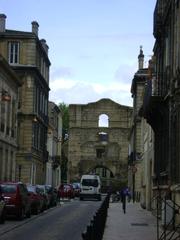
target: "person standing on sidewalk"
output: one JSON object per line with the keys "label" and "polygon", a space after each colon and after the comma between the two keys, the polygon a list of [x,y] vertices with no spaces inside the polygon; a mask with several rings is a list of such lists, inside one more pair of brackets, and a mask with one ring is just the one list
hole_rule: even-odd
{"label": "person standing on sidewalk", "polygon": [[126,188],[123,188],[121,191],[121,196],[122,208],[125,215],[126,212],[126,196],[129,196],[129,190],[126,186]]}

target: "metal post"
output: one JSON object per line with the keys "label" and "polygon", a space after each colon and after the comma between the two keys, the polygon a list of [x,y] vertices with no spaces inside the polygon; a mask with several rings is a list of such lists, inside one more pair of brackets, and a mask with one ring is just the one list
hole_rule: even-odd
{"label": "metal post", "polygon": [[133,177],[132,175],[133,179],[132,178],[133,182],[133,187],[132,191],[133,195],[133,204],[135,201],[135,173],[132,173]]}

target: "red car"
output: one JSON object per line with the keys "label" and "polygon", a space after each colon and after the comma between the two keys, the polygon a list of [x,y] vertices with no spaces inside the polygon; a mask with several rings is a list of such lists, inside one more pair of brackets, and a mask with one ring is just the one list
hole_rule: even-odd
{"label": "red car", "polygon": [[73,186],[70,184],[61,184],[58,189],[58,198],[67,198],[71,199],[69,198],[73,198],[75,197],[74,192]]}
{"label": "red car", "polygon": [[5,202],[5,207],[7,215],[15,215],[19,220],[24,218],[24,216],[29,217],[31,217],[31,213],[30,202],[28,191],[25,184],[17,182],[1,182],[0,185],[1,193],[4,198]]}

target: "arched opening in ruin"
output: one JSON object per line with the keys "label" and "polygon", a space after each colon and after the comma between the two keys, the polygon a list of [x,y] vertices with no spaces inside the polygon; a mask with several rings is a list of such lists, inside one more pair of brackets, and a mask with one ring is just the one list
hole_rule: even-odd
{"label": "arched opening in ruin", "polygon": [[110,169],[105,166],[99,165],[96,166],[89,171],[89,174],[95,174],[100,176],[102,187],[102,192],[107,192],[109,188],[112,184],[112,182],[114,178],[114,174],[113,173]]}
{"label": "arched opening in ruin", "polygon": [[100,116],[99,114],[98,127],[109,127],[109,118],[107,114],[101,114]]}

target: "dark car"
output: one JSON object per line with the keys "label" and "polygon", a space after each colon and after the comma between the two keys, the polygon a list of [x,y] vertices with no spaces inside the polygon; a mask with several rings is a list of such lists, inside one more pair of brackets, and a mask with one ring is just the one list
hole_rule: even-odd
{"label": "dark car", "polygon": [[31,211],[33,214],[37,214],[43,211],[44,209],[44,199],[42,195],[40,193],[38,188],[36,187],[38,186],[31,185],[27,185],[27,187],[29,194],[30,201],[31,207]]}
{"label": "dark car", "polygon": [[47,192],[45,185],[36,185],[39,193],[40,193],[44,200],[44,209],[48,209],[50,206],[50,197],[48,193]]}
{"label": "dark car", "polygon": [[1,193],[4,198],[5,202],[5,207],[7,215],[15,215],[19,220],[24,218],[24,216],[29,217],[31,217],[31,213],[30,202],[28,191],[26,185],[22,183],[18,182],[2,182],[0,183]]}
{"label": "dark car", "polygon": [[0,192],[0,224],[4,223],[6,218],[6,216],[5,203],[4,198],[1,194]]}
{"label": "dark car", "polygon": [[46,193],[48,194],[49,202],[50,207],[58,205],[57,204],[57,190],[50,185],[45,185]]}

